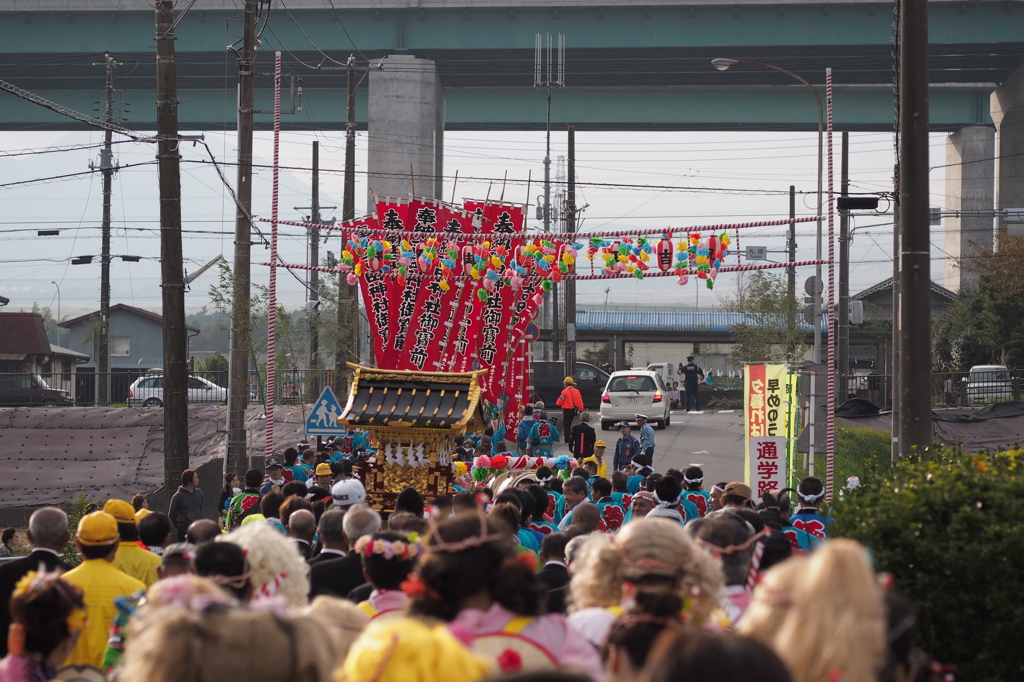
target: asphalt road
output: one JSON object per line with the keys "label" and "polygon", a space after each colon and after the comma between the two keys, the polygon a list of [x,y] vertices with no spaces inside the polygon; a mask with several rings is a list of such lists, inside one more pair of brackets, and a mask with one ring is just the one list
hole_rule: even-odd
{"label": "asphalt road", "polygon": [[[662,472],[670,468],[684,469],[691,464],[700,464],[705,472],[704,488],[708,489],[716,482],[742,480],[744,460],[742,432],[743,410],[697,413],[687,413],[681,410],[672,410],[672,424],[663,430],[655,429],[655,450],[654,467],[656,471]],[[598,424],[598,438],[604,440],[608,445],[606,456],[609,462],[614,450],[614,443],[619,437],[617,431],[601,431]],[[555,454],[568,454],[568,449],[564,444]],[[637,436],[637,428],[632,431]]]}

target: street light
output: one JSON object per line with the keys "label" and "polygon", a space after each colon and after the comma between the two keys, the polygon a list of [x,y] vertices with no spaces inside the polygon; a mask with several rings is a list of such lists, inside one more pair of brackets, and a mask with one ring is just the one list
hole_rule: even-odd
{"label": "street light", "polygon": [[[807,80],[793,72],[775,65],[757,61],[716,58],[711,63],[717,70],[724,71],[735,65],[744,65],[773,70],[787,75],[798,81],[808,88],[815,97],[818,113],[817,189],[816,267],[815,265],[816,290],[820,293],[812,294],[814,309],[814,362],[816,367],[822,362],[821,334],[821,300],[820,291],[822,287],[821,271],[822,249],[822,221],[821,217],[823,173],[823,139],[824,113],[821,98],[816,90]],[[815,378],[817,374],[816,368],[811,376],[811,391],[810,402],[811,414],[809,440],[809,474],[814,475],[814,455],[815,427],[817,423]]]}
{"label": "street light", "polygon": [[59,326],[61,318],[61,295],[60,288],[59,284],[55,281],[50,282],[55,285],[57,289],[58,315],[57,313],[57,345],[60,346],[61,344],[60,326]]}
{"label": "street light", "polygon": [[[817,104],[818,114],[817,192],[817,207],[816,260],[820,261],[822,257],[822,222],[821,217],[823,174],[823,108],[820,96],[816,90],[807,80],[793,72],[775,65],[757,61],[716,58],[711,63],[718,71],[724,71],[735,65],[742,65],[751,66],[773,70],[788,75],[806,86],[814,96]],[[814,296],[815,311],[814,340],[814,360],[817,365],[821,363],[821,319],[820,297]],[[815,275],[820,287],[821,281],[821,264],[817,263],[815,269]]]}

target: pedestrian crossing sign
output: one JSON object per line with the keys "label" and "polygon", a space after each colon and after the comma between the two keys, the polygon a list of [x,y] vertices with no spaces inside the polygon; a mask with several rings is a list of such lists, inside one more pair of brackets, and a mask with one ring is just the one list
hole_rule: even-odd
{"label": "pedestrian crossing sign", "polygon": [[324,390],[313,404],[310,412],[305,421],[305,431],[306,435],[330,436],[344,435],[347,431],[344,426],[338,423],[337,419],[343,411],[330,386],[325,386]]}

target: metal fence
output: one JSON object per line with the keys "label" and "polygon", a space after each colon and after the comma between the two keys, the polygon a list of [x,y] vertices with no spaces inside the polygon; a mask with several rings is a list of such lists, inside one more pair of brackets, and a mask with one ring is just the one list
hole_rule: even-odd
{"label": "metal fence", "polygon": [[[111,406],[158,407],[163,405],[163,376],[161,372],[131,369],[111,371],[103,375],[80,368],[75,372],[47,374],[31,373],[0,373],[0,407],[65,406]],[[278,372],[275,392],[277,404],[301,404],[313,402],[327,384],[333,386],[334,370],[292,370]],[[224,404],[227,400],[229,373],[224,370],[191,372],[187,381],[188,403],[193,404]],[[249,373],[249,389],[248,400],[249,404],[264,404],[267,396],[266,370],[254,370]],[[107,382],[100,381],[104,375]]]}
{"label": "metal fence", "polygon": [[[996,369],[971,372],[932,373],[931,398],[933,407],[981,407],[1001,402],[1017,401],[1021,400],[1021,377],[1016,370]],[[847,395],[840,394],[838,402],[842,403],[847,398],[863,398],[871,401],[884,410],[892,409],[894,399],[892,374],[869,374],[847,377]]]}

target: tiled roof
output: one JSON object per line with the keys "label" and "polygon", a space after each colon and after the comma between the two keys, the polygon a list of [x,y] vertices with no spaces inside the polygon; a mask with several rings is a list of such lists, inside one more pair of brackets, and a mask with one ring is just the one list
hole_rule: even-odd
{"label": "tiled roof", "polygon": [[382,370],[349,365],[357,371],[346,410],[338,419],[347,425],[358,427],[388,426],[399,427],[452,429],[466,424],[479,409],[480,391],[478,378],[481,372],[465,373],[441,373]]}
{"label": "tiled roof", "polygon": [[[162,325],[164,320],[161,315],[154,313],[150,311],[121,303],[119,303],[109,307],[111,312],[122,310],[126,312],[144,317]],[[99,310],[59,323],[59,327],[69,328],[74,325],[99,316]],[[187,325],[187,329],[198,332],[197,328]]]}
{"label": "tiled roof", "polygon": [[[851,298],[855,300],[863,300],[876,294],[892,290],[893,286],[893,278],[891,277],[858,293],[852,295]],[[931,280],[930,285],[931,291],[946,299],[951,301],[955,299],[957,294]]]}
{"label": "tiled roof", "polygon": [[24,355],[33,354],[50,355],[51,351],[42,317],[36,313],[6,312],[0,314],[0,355]]}

